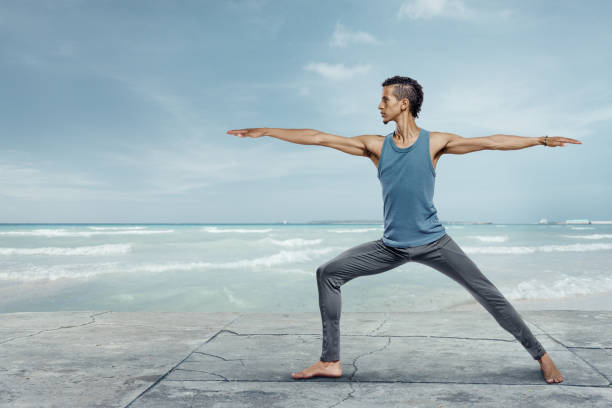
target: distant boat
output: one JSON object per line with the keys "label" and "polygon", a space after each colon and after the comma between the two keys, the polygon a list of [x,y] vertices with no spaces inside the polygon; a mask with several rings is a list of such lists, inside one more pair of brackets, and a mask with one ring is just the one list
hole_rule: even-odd
{"label": "distant boat", "polygon": [[548,220],[545,218],[543,218],[539,220],[538,224],[548,224]]}

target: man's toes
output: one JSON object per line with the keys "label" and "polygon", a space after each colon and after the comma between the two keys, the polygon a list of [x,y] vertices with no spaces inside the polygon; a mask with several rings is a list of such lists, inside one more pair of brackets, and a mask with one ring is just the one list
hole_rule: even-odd
{"label": "man's toes", "polygon": [[546,382],[550,384],[555,380],[552,378],[547,378],[546,381]]}
{"label": "man's toes", "polygon": [[299,379],[308,378],[304,372],[299,372],[297,373],[293,373],[292,376],[295,379]]}

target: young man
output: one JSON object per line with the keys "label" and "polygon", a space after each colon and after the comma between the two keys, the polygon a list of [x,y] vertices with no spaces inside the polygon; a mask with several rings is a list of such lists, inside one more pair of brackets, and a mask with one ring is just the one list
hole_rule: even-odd
{"label": "young man", "polygon": [[302,379],[317,376],[340,377],[342,373],[339,358],[341,295],[340,286],[357,277],[385,272],[407,262],[413,261],[427,265],[445,274],[466,288],[503,328],[513,335],[539,363],[547,383],[559,383],[564,379],[550,357],[514,308],[445,231],[438,218],[433,199],[437,162],[443,154],[462,154],[482,150],[515,150],[540,145],[554,147],[572,143],[581,144],[578,140],[561,137],[526,137],[498,134],[486,137],[466,138],[451,133],[431,132],[418,127],[415,122],[423,101],[422,86],[412,78],[395,76],[384,81],[381,103],[377,106],[381,112],[383,123],[396,122],[396,130],[388,135],[367,135],[345,137],[308,129],[248,128],[226,132],[241,137],[260,137],[266,135],[297,144],[326,146],[354,155],[368,157],[378,169],[378,177],[382,186],[384,206],[384,233],[381,239],[358,245],[343,252],[317,269],[317,280],[323,331],[322,352],[319,361],[300,372],[291,374],[293,379]]}

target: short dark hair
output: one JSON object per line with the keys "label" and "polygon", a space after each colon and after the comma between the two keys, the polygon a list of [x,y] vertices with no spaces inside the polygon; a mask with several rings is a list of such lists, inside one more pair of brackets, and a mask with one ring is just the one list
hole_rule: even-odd
{"label": "short dark hair", "polygon": [[382,83],[382,87],[394,85],[392,93],[398,101],[406,97],[409,101],[410,105],[410,111],[413,117],[417,118],[423,102],[423,95],[422,86],[415,80],[408,77],[394,76],[387,79]]}

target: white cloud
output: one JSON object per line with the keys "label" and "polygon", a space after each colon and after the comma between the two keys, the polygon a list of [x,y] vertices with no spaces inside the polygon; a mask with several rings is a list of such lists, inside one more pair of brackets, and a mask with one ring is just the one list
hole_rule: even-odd
{"label": "white cloud", "polygon": [[[397,15],[398,20],[406,17],[413,20],[422,19],[446,18],[449,19],[465,20],[478,18],[481,19],[507,19],[513,17],[517,14],[515,10],[509,9],[498,9],[476,8],[469,5],[463,0],[406,0],[401,5]],[[483,3],[482,6],[489,6],[489,3]]]}
{"label": "white cloud", "polygon": [[379,42],[370,34],[366,32],[360,31],[352,31],[348,30],[339,22],[337,22],[334,32],[330,41],[330,46],[335,47],[345,47],[351,43],[379,44]]}
{"label": "white cloud", "polygon": [[468,18],[474,16],[475,12],[470,8],[461,0],[408,0],[401,4],[398,14],[398,18],[405,16],[411,19],[429,19],[437,17],[458,18],[456,19]]}
{"label": "white cloud", "polygon": [[580,101],[581,90],[561,88],[551,90],[530,81],[493,78],[485,79],[481,77],[453,84],[447,87],[443,95],[439,97],[435,115],[439,124],[442,118],[452,118],[453,123],[461,123],[471,128],[487,128],[496,133],[530,136],[546,134],[580,139],[593,133],[592,126],[598,122],[612,119],[612,104],[593,110],[586,110],[582,112],[574,112],[576,104],[568,105],[567,100]]}
{"label": "white cloud", "polygon": [[0,196],[15,199],[40,200],[56,199],[65,200],[82,200],[86,198],[107,198],[110,192],[103,189],[104,183],[91,179],[88,175],[76,172],[67,173],[55,171],[44,165],[21,160],[1,160],[0,165],[0,185],[4,186],[0,192]]}
{"label": "white cloud", "polygon": [[337,80],[349,79],[357,75],[364,74],[371,70],[371,65],[357,65],[351,68],[345,67],[342,63],[333,65],[326,63],[310,63],[303,69],[310,71],[312,71],[328,79]]}
{"label": "white cloud", "polygon": [[[223,134],[218,137],[234,138],[236,142],[227,147],[217,144],[206,143],[200,140],[188,140],[176,139],[172,145],[165,147],[156,147],[136,145],[122,145],[122,153],[104,153],[104,160],[128,168],[137,168],[142,175],[142,191],[150,194],[169,195],[192,193],[197,190],[209,194],[215,194],[216,187],[232,183],[272,181],[307,175],[314,176],[328,176],[336,171],[342,173],[346,168],[346,164],[336,158],[336,154],[329,149],[313,146],[280,153],[261,139],[241,138],[233,135]],[[233,144],[239,144],[244,147],[236,148]],[[134,191],[135,195],[141,194],[140,190]],[[287,143],[279,140],[278,143]]]}

